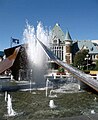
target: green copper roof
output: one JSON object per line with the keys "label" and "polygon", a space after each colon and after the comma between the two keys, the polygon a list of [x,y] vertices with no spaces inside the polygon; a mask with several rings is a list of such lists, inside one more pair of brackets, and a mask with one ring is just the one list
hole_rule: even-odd
{"label": "green copper roof", "polygon": [[63,31],[61,29],[59,24],[57,22],[56,24],[52,30],[52,39],[56,37],[57,38],[61,40],[62,41],[64,41],[65,35]]}
{"label": "green copper roof", "polygon": [[67,31],[65,36],[65,40],[68,40],[72,41],[72,39],[70,35],[69,31]]}

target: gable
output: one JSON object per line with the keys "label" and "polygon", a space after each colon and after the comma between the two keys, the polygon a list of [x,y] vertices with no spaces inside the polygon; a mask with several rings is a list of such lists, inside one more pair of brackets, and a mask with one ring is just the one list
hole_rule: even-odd
{"label": "gable", "polygon": [[50,39],[55,40],[60,40],[62,43],[64,40],[65,36],[64,32],[63,32],[58,24],[56,24],[52,30],[52,38]]}

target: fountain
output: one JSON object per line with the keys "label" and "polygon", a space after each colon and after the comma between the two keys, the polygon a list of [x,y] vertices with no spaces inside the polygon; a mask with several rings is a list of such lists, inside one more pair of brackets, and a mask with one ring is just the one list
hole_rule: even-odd
{"label": "fountain", "polygon": [[49,80],[47,78],[46,83],[46,98],[48,96],[48,92]]}
{"label": "fountain", "polygon": [[50,100],[49,105],[50,109],[51,107],[52,109],[58,107],[54,104],[54,100]]}
{"label": "fountain", "polygon": [[24,38],[23,39],[28,46],[27,49],[27,53],[29,64],[29,69],[33,70],[32,71],[32,75],[33,74],[30,82],[35,81],[35,82],[37,86],[40,85],[40,84],[45,86],[44,75],[46,73],[47,67],[46,63],[47,59],[47,58],[40,45],[38,41],[37,43],[37,38],[41,40],[46,46],[46,44],[48,45],[49,34],[46,29],[45,31],[40,21],[39,23],[38,23],[36,31],[34,27],[28,24],[28,23],[27,21],[27,25],[25,29],[23,34]]}
{"label": "fountain", "polygon": [[7,100],[7,91],[5,91],[5,103]]}
{"label": "fountain", "polygon": [[81,90],[81,87],[79,83],[78,86],[78,90]]}
{"label": "fountain", "polygon": [[[57,118],[60,119],[60,117],[64,118],[67,116],[67,112],[69,116],[73,115],[77,115],[77,111],[79,112],[82,107],[85,107],[82,109],[86,109],[86,102],[87,102],[87,106],[88,105],[90,105],[91,109],[90,109],[91,114],[93,114],[98,111],[92,109],[92,101],[88,104],[89,98],[90,97],[85,97],[86,95],[81,93],[78,93],[81,95],[75,94],[71,94],[67,95],[65,94],[61,95],[60,93],[60,99],[56,100],[58,101],[58,103],[62,100],[66,101],[65,100],[65,98],[67,102],[64,102],[60,103],[62,107],[59,108],[61,109],[53,110],[59,106],[55,103],[55,99],[52,98],[43,98],[43,92],[38,92],[40,93],[36,95],[36,98],[33,94],[36,94],[35,92],[32,92],[32,94],[30,94],[29,93],[29,98],[28,96],[28,92],[24,93],[20,92],[17,93],[18,96],[22,95],[20,100],[20,97],[16,97],[15,100],[17,101],[18,98],[19,102],[16,102],[17,108],[21,107],[20,106],[19,103],[23,102],[23,108],[21,108],[19,109],[25,111],[25,114],[18,118],[19,119],[26,119],[30,118],[33,119],[37,118],[38,119],[46,119],[44,118],[48,119],[47,117],[49,117],[49,119],[59,117]],[[30,71],[28,72],[30,80],[29,78],[28,80],[30,91],[31,92],[32,86],[31,86],[33,81],[35,81],[39,83],[43,82],[40,76],[42,72],[43,72],[42,76],[44,73],[43,67],[45,64],[43,59],[47,59],[45,58],[39,58],[40,57],[41,57],[37,52],[40,51],[36,49],[39,49],[34,47],[34,54],[33,51],[31,53],[32,48],[32,46],[30,50],[29,46],[28,48],[27,53],[30,60],[30,64],[31,62],[32,66],[30,66]],[[5,93],[5,101],[7,101],[7,110],[8,116],[13,116],[18,115],[21,113],[16,113],[13,109],[12,104],[12,100],[10,94],[6,95],[8,93]],[[27,30],[25,34],[28,33],[27,37],[29,42],[29,37],[31,38],[30,40],[34,41],[34,46],[39,47],[37,46],[39,46],[35,38],[37,34],[37,33],[34,32],[32,26],[27,25],[26,31]],[[46,97],[48,96],[48,90],[50,86],[49,81],[47,78],[46,83]],[[70,88],[71,90],[71,86],[67,87],[69,88],[68,90],[66,86],[64,86],[60,89],[64,92],[66,89],[67,93]],[[56,91],[52,89],[51,91],[50,89],[50,94],[49,96],[53,97],[53,93]],[[77,106],[75,109],[73,104],[77,101]],[[81,100],[82,100],[86,100],[84,101],[82,106]],[[68,103],[70,105],[68,109],[68,107],[65,107],[69,105],[65,105]],[[21,80],[21,74],[19,77],[19,80]],[[47,104],[46,102],[47,100],[51,100],[47,102],[49,103]],[[69,101],[73,102],[72,103],[71,106]],[[88,106],[87,110],[89,110],[89,106]],[[35,39],[32,39],[32,35],[34,38]],[[33,54],[35,57],[36,58],[33,58]],[[84,99],[82,97],[83,94],[84,96]],[[0,111],[0,117],[2,114],[1,113]],[[57,76],[54,76],[54,80],[55,78]],[[87,95],[89,96],[91,96],[91,94]],[[95,102],[96,100],[98,98],[95,98]],[[31,101],[30,103],[30,100],[33,100],[33,102]],[[3,101],[1,105],[1,107],[3,103],[4,106]],[[42,52],[42,57],[43,56],[44,56],[43,54]],[[24,98],[26,98],[27,97],[26,101]],[[38,54],[36,56],[36,52]],[[34,60],[37,58],[38,56],[38,59]],[[41,61],[37,63],[37,61]],[[78,86],[79,88],[80,90],[80,86]],[[47,105],[43,104],[46,103]],[[31,45],[30,44],[28,45],[31,46]],[[28,53],[29,50],[30,53]],[[55,95],[54,95],[55,97],[57,96]],[[41,30],[40,26],[39,27]],[[32,33],[33,35],[30,34]],[[32,41],[31,43],[33,44]],[[80,112],[79,115],[81,114]],[[41,66],[40,64],[41,62]],[[48,105],[48,109],[47,107]],[[61,94],[61,91],[60,92]],[[73,105],[73,108],[72,106]],[[24,109],[25,108],[27,109]]]}
{"label": "fountain", "polygon": [[55,94],[51,94],[55,91],[53,89],[51,90],[50,91],[49,97],[54,98],[58,96]]}
{"label": "fountain", "polygon": [[95,114],[95,111],[93,110],[91,110],[91,114]]}
{"label": "fountain", "polygon": [[8,94],[8,95],[7,108],[8,116],[14,116],[18,114],[13,110],[12,105],[12,100],[10,94]]}
{"label": "fountain", "polygon": [[95,96],[94,100],[96,103],[97,98]]}

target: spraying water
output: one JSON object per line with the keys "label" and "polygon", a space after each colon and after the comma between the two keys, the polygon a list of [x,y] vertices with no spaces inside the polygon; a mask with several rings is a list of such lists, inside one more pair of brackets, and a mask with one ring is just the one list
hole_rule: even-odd
{"label": "spraying water", "polygon": [[46,98],[48,95],[48,90],[49,84],[49,80],[47,78],[46,83]]}
{"label": "spraying water", "polygon": [[5,91],[5,103],[7,100],[7,91]]}
{"label": "spraying water", "polygon": [[10,94],[8,94],[8,98],[7,105],[8,116],[15,116],[17,113],[13,110],[12,105],[12,100],[10,96]]}
{"label": "spraying water", "polygon": [[47,68],[46,63],[47,59],[45,54],[42,49],[40,45],[37,41],[37,38],[41,40],[39,41],[41,41],[46,45],[48,45],[49,36],[49,32],[46,30],[44,28],[41,23],[41,22],[38,23],[36,31],[34,27],[28,24],[28,21],[27,24],[23,34],[24,38],[24,40],[27,44],[28,46],[27,51],[27,55],[29,60],[30,66],[30,70],[31,68],[33,73],[32,77],[32,81],[34,81],[39,84],[39,83],[41,84],[45,83],[44,79],[44,75],[46,71]]}
{"label": "spraying water", "polygon": [[50,108],[55,108],[58,107],[54,104],[54,100],[50,100],[49,105]]}

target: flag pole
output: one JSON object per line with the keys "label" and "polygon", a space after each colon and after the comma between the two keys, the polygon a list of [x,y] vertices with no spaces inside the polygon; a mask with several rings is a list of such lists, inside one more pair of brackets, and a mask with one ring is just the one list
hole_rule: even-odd
{"label": "flag pole", "polygon": [[12,47],[12,38],[11,36],[10,43],[10,47]]}

